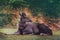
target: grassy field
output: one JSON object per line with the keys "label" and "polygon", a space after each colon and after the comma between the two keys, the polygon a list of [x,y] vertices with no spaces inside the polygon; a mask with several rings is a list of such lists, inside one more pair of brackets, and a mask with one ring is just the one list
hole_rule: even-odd
{"label": "grassy field", "polygon": [[[12,34],[5,35],[5,34],[0,34],[0,40],[60,40],[60,30],[57,30],[57,31],[53,31],[53,36],[40,36],[40,35],[12,35]],[[5,29],[3,30],[3,29],[0,29],[0,32],[7,33],[8,32],[10,33],[11,31],[15,32],[17,29],[12,29],[10,30],[10,29]],[[1,36],[1,35],[3,35]],[[9,31],[10,31],[10,32]]]}
{"label": "grassy field", "polygon": [[1,40],[60,40],[60,36],[42,36],[38,35],[40,36],[34,35],[4,35],[7,37],[1,38],[0,39]]}

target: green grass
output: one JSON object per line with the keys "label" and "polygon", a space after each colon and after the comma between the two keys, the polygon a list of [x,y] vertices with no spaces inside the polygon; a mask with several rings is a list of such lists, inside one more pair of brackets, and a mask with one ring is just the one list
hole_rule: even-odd
{"label": "green grass", "polygon": [[38,35],[40,36],[34,35],[7,35],[5,39],[6,40],[60,40],[60,36],[42,36]]}
{"label": "green grass", "polygon": [[53,30],[53,35],[55,35],[60,36],[60,30],[55,30],[54,32]]}
{"label": "green grass", "polygon": [[[2,34],[3,36],[0,35],[0,40],[60,40],[60,30],[55,30],[57,31],[53,31],[53,36],[46,36],[34,35],[9,35],[11,34],[6,35]],[[8,29],[7,31],[9,31]],[[1,31],[1,30],[0,29],[0,31]]]}

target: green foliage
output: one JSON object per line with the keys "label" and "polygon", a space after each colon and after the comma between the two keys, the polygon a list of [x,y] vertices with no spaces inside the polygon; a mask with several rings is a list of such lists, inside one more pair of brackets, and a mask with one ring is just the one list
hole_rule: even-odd
{"label": "green foliage", "polygon": [[0,13],[0,26],[3,26],[9,23],[11,23],[12,19],[13,14],[12,16],[12,14],[8,14]]}
{"label": "green foliage", "polygon": [[42,11],[44,16],[47,16],[57,18],[60,16],[58,11],[60,11],[57,9],[60,9],[59,3],[60,5],[59,0],[27,0],[27,2],[31,5],[29,7],[35,15],[39,13],[36,12]]}
{"label": "green foliage", "polygon": [[0,0],[0,6],[4,6],[7,7],[5,6],[11,7],[15,9],[19,8],[17,9],[21,8],[22,9],[26,7],[27,7],[32,11],[33,15],[37,15],[36,16],[39,14],[37,13],[42,11],[44,16],[45,16],[49,17],[47,16],[57,18],[60,16],[60,0]]}
{"label": "green foliage", "polygon": [[0,0],[0,6],[5,5],[5,6],[8,5],[9,1],[10,0]]}
{"label": "green foliage", "polygon": [[20,8],[28,7],[29,6],[26,1],[22,0],[10,0],[9,3],[9,5],[15,9]]}

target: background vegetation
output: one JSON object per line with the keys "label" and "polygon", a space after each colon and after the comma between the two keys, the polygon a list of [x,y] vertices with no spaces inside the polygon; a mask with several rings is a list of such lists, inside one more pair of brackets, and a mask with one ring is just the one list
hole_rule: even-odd
{"label": "background vegetation", "polygon": [[[5,14],[4,13],[2,10],[5,9],[6,10],[7,9],[11,11],[11,10],[15,10],[19,9],[20,10],[26,8],[26,7],[30,10],[31,10],[33,16],[37,16],[39,13],[40,12],[44,12],[41,14],[45,16],[45,18],[50,18],[55,19],[60,18],[60,0],[0,0],[0,26],[1,26],[7,23],[8,21],[9,23],[12,19],[12,16],[10,12],[9,12]],[[9,16],[10,16],[10,17],[9,18]],[[6,18],[6,19],[5,20],[5,18]]]}

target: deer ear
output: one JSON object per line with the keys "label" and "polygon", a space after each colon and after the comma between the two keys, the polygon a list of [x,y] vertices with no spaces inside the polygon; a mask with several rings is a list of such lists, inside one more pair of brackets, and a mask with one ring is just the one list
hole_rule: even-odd
{"label": "deer ear", "polygon": [[20,17],[22,14],[22,12],[19,12]]}
{"label": "deer ear", "polygon": [[20,12],[19,15],[21,16]]}

